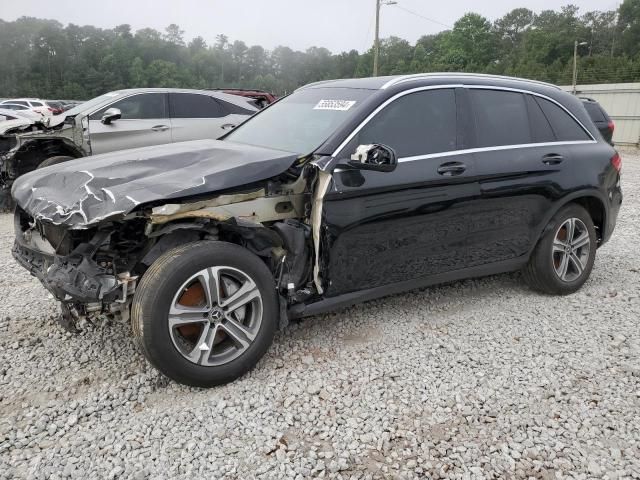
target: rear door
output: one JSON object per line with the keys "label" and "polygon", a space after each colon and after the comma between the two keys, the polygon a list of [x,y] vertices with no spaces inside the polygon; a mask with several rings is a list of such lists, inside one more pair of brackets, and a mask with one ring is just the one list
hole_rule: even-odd
{"label": "rear door", "polygon": [[225,133],[237,123],[237,119],[233,118],[224,103],[208,95],[189,93],[169,93],[169,100],[172,130],[172,141],[177,142],[202,139],[217,139]]}
{"label": "rear door", "polygon": [[476,224],[474,220],[475,213],[480,207],[479,188],[474,176],[474,155],[464,151],[464,139],[460,134],[467,116],[456,101],[456,93],[452,87],[410,93],[390,103],[363,127],[341,153],[340,158],[347,158],[361,145],[376,143],[388,145],[396,150],[400,162],[395,171],[386,173],[362,170],[334,170],[333,186],[325,196],[323,210],[330,239],[329,286],[327,295],[332,296],[417,279],[422,279],[484,263],[477,250],[483,246],[470,244]]}
{"label": "rear door", "polygon": [[[137,94],[124,98],[104,107],[89,116],[89,132],[92,155],[132,148],[171,143],[171,127],[168,115],[167,100],[167,93],[163,92]],[[100,121],[105,112],[108,108],[117,108],[122,112],[122,118],[105,125]]]}
{"label": "rear door", "polygon": [[[561,184],[567,172],[576,167],[570,147],[573,141],[590,141],[588,135],[554,102],[529,93],[479,87],[471,87],[467,90],[472,108],[475,128],[476,168],[485,209],[481,214],[486,220],[485,225],[486,231],[479,233],[486,238],[486,253],[494,262],[525,256],[533,248],[554,201],[564,194]],[[565,117],[558,121],[558,133],[553,129],[549,119],[550,115],[567,117],[573,123],[567,124]],[[561,131],[575,127],[575,132]]]}

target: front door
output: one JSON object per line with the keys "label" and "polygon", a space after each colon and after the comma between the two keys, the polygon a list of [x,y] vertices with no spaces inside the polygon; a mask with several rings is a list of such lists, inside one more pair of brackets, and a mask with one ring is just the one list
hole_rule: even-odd
{"label": "front door", "polygon": [[[168,114],[166,92],[144,93],[130,96],[120,100],[92,114],[89,118],[89,132],[91,151],[93,155],[119,150],[171,143],[171,126]],[[105,111],[110,108],[118,108],[121,112],[123,117],[108,124],[102,124],[101,119]]]}
{"label": "front door", "polygon": [[361,129],[338,156],[347,158],[360,145],[378,143],[388,145],[396,150],[399,160],[396,170],[388,173],[360,170],[335,169],[333,173],[333,184],[325,196],[323,209],[330,254],[328,270],[329,284],[326,295],[332,296],[455,271],[483,263],[482,240],[472,234],[479,227],[473,216],[481,207],[478,184],[474,176],[475,162],[473,154],[464,151],[464,138],[461,125],[465,122],[464,111],[456,101],[456,90],[448,88],[426,90],[407,94],[389,104]]}

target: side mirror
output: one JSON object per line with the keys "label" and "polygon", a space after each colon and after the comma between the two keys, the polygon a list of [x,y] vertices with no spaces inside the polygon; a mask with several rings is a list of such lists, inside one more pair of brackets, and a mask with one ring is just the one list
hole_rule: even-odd
{"label": "side mirror", "polygon": [[397,165],[397,157],[396,153],[391,147],[381,144],[373,144],[369,145],[361,145],[357,148],[355,153],[351,156],[351,160],[348,162],[348,166],[356,169],[377,171],[382,172],[389,172],[394,171]]}
{"label": "side mirror", "polygon": [[122,114],[121,115],[121,110],[117,108],[108,108],[104,113],[101,119],[101,123],[108,125],[117,120],[121,118]]}

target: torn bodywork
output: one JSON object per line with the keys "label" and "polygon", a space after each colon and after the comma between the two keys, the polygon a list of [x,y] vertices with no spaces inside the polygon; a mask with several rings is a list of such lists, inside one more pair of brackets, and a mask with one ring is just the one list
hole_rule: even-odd
{"label": "torn bodywork", "polygon": [[16,240],[12,255],[35,276],[63,305],[63,317],[66,328],[75,329],[79,321],[105,315],[128,318],[130,302],[139,280],[150,265],[168,250],[183,244],[204,240],[216,240],[239,244],[262,258],[273,274],[280,297],[282,311],[321,292],[319,274],[314,275],[314,240],[319,234],[314,226],[319,220],[319,213],[314,213],[314,191],[318,203],[317,185],[320,172],[310,161],[285,152],[224,142],[207,140],[127,151],[93,157],[79,168],[74,161],[29,173],[15,182],[13,192],[18,205],[15,218]]}
{"label": "torn bodywork", "polygon": [[12,207],[10,192],[11,186],[18,177],[37,168],[45,159],[57,156],[62,156],[75,158],[82,157],[87,154],[82,142],[82,135],[75,126],[71,117],[66,123],[64,117],[49,117],[44,121],[30,121],[18,127],[8,128],[0,128],[0,210],[6,210]]}

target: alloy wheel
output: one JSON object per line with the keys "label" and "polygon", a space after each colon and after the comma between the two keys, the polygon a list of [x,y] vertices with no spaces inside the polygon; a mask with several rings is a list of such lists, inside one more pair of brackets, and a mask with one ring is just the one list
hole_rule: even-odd
{"label": "alloy wheel", "polygon": [[588,264],[591,246],[589,232],[585,224],[579,218],[569,218],[563,222],[556,232],[554,239],[552,250],[552,258],[555,272],[562,281],[567,282],[572,282],[579,278],[583,273]]}
{"label": "alloy wheel", "polygon": [[263,314],[263,306],[261,294],[255,282],[244,272],[235,268],[223,266],[217,266],[203,269],[184,282],[173,298],[168,315],[168,327],[173,344],[183,357],[193,363],[204,366],[220,366],[237,358],[247,350],[256,338],[261,326]]}

